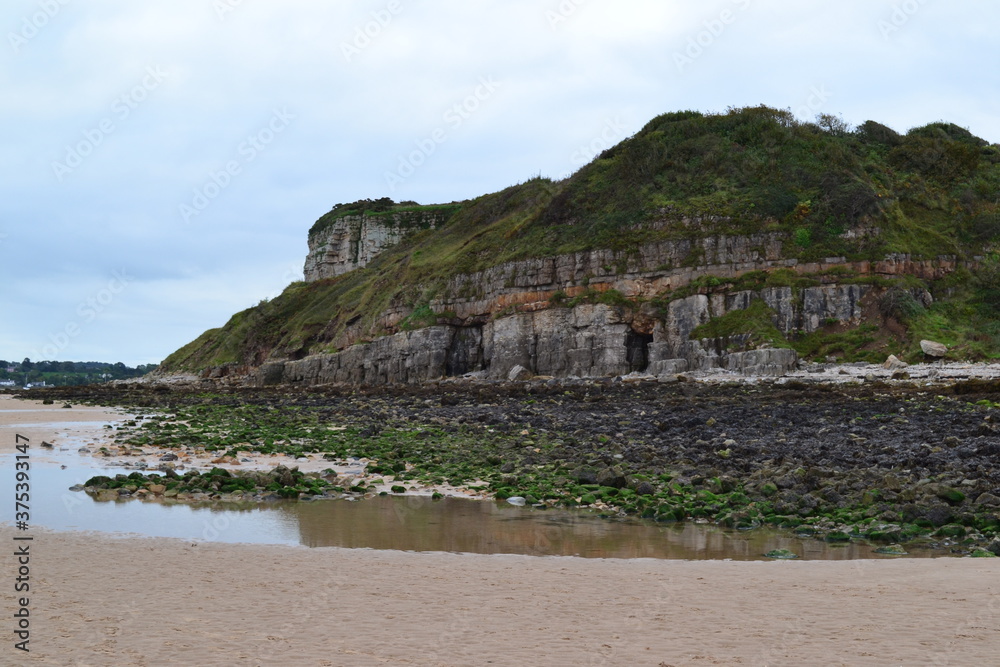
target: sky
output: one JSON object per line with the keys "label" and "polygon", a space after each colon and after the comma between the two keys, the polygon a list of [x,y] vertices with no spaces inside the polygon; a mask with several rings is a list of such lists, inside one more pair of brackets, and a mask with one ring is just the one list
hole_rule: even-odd
{"label": "sky", "polygon": [[499,190],[538,175],[562,179],[663,112],[691,109],[710,112],[765,103],[810,121],[819,113],[839,115],[852,126],[874,119],[901,132],[939,119],[954,123],[993,143],[1000,143],[1000,46],[994,37],[1000,10],[995,0],[683,0],[438,0],[417,3],[411,0],[4,0],[0,22],[0,359],[158,363],[168,354],[302,277],[309,227],[336,203],[381,197],[430,203],[458,201]]}

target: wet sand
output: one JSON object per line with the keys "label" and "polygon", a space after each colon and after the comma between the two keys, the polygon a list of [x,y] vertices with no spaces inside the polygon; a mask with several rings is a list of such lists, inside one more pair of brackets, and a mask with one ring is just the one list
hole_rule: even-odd
{"label": "wet sand", "polygon": [[[13,648],[14,594],[5,596],[8,641],[0,650],[1,664],[80,665],[666,665],[854,665],[993,664],[1000,649],[1000,564],[997,560],[943,559],[782,562],[611,560],[501,556],[204,543],[31,529],[30,655]],[[107,410],[37,405],[50,413],[0,412],[0,423],[92,422],[94,428],[76,425],[73,437],[99,438]],[[4,549],[1,570],[12,586],[16,570],[14,549]],[[0,525],[0,539],[11,545],[16,532],[9,524]],[[24,404],[0,399],[1,411]]]}
{"label": "wet sand", "polygon": [[16,399],[9,395],[0,395],[0,454],[15,451],[17,433],[29,439],[31,451],[36,454],[43,452],[41,444],[44,440],[57,447],[109,441],[111,430],[102,428],[106,424],[118,422],[126,418],[124,412],[110,408],[86,406],[63,407],[64,402],[58,401],[51,405],[45,405],[40,401]]}
{"label": "wet sand", "polygon": [[[114,539],[107,536],[37,532],[32,546],[31,655],[23,664],[66,665],[662,665],[855,665],[994,664],[1000,645],[1000,570],[995,561],[955,559],[835,562],[763,562],[615,560],[466,555],[211,544],[148,538]],[[0,652],[0,662],[17,658],[9,642]],[[13,572],[13,558],[5,551],[3,572]],[[11,544],[12,529],[4,526],[0,538]]]}

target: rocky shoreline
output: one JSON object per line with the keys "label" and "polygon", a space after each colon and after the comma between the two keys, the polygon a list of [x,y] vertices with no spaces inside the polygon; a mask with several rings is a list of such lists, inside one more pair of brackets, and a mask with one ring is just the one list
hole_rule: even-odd
{"label": "rocky shoreline", "polygon": [[[48,389],[48,398],[125,406],[152,416],[116,434],[123,448],[203,451],[220,459],[276,455],[299,461],[330,462],[330,471],[215,471],[162,470],[162,478],[149,478],[152,469],[90,485],[95,496],[167,498],[190,500],[357,497],[377,493],[427,491],[440,484],[494,498],[520,498],[536,506],[588,507],[605,515],[633,514],[661,521],[713,522],[740,529],[773,524],[831,541],[866,540],[880,544],[911,543],[985,556],[1000,552],[1000,383],[991,367],[966,366],[965,379],[955,379],[956,368],[909,368],[909,380],[887,381],[860,367],[804,369],[799,377],[771,378],[681,377],[670,383],[634,378],[513,382],[447,381],[412,387],[348,388],[235,388],[216,385],[212,393],[162,384]],[[364,461],[355,476],[334,470],[335,464]]]}

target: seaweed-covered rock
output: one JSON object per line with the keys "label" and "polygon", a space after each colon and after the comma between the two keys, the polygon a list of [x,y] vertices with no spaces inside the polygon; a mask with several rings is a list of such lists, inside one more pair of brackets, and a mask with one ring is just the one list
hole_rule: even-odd
{"label": "seaweed-covered rock", "polygon": [[647,481],[642,481],[637,484],[635,490],[636,494],[643,496],[653,495],[656,490],[654,486],[649,482]]}
{"label": "seaweed-covered rock", "polygon": [[986,549],[980,548],[975,548],[969,555],[973,558],[997,558],[996,554]]}
{"label": "seaweed-covered rock", "polygon": [[908,555],[908,553],[900,544],[891,544],[886,546],[880,547],[874,550],[875,553],[885,555],[893,555],[897,556]]}
{"label": "seaweed-covered rock", "polygon": [[627,484],[627,478],[620,468],[615,467],[613,468],[606,468],[597,473],[596,483],[602,486],[615,488],[619,489],[624,488]]}

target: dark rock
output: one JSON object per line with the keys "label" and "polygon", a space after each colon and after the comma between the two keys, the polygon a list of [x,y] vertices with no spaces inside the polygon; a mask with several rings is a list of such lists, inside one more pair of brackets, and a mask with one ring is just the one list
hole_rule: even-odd
{"label": "dark rock", "polygon": [[967,532],[966,528],[964,526],[957,524],[949,524],[939,528],[934,534],[936,537],[957,538],[961,538],[965,536]]}
{"label": "dark rock", "polygon": [[617,488],[624,488],[627,483],[627,479],[623,472],[618,467],[613,468],[606,468],[597,473],[596,483],[602,486]]}
{"label": "dark rock", "polygon": [[654,486],[650,482],[646,481],[642,481],[637,485],[635,490],[638,495],[651,495],[655,494],[656,490]]}
{"label": "dark rock", "polygon": [[1000,537],[996,537],[990,542],[986,548],[991,552],[996,555],[1000,556]]}
{"label": "dark rock", "polygon": [[935,527],[943,526],[949,523],[954,517],[953,511],[947,506],[943,505],[940,505],[929,508],[923,512],[924,517]]}
{"label": "dark rock", "polygon": [[977,505],[987,507],[1000,507],[1000,497],[987,492],[986,492],[979,495],[974,502]]}
{"label": "dark rock", "polygon": [[959,505],[965,500],[965,495],[961,492],[953,488],[941,485],[935,489],[935,495],[945,501],[954,506]]}

